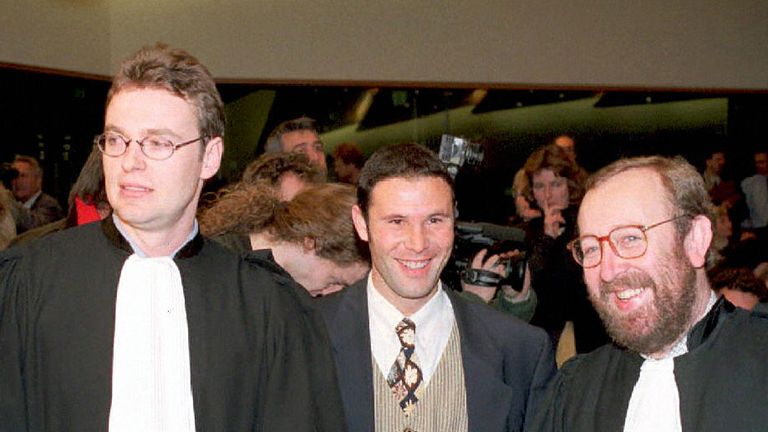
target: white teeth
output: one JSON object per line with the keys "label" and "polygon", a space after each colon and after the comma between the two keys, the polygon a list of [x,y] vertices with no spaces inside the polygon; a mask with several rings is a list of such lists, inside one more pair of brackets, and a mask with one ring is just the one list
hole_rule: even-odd
{"label": "white teeth", "polygon": [[148,190],[146,188],[134,187],[127,186],[123,189],[134,191],[144,191]]}
{"label": "white teeth", "polygon": [[401,263],[410,269],[421,269],[427,266],[428,261],[400,261]]}
{"label": "white teeth", "polygon": [[616,292],[616,296],[620,299],[623,300],[627,300],[640,294],[643,290],[643,288],[637,288],[633,289],[630,289]]}

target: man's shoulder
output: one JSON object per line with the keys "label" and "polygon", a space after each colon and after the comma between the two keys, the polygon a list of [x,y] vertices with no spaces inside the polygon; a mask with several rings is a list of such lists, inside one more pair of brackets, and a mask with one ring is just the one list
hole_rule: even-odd
{"label": "man's shoulder", "polygon": [[545,331],[526,322],[508,313],[501,312],[483,303],[475,302],[466,299],[454,292],[448,290],[447,293],[452,303],[457,321],[461,327],[476,328],[480,331],[502,341],[525,341],[540,344],[548,340]]}
{"label": "man's shoulder", "polygon": [[99,223],[93,223],[64,229],[53,230],[41,237],[27,243],[21,244],[11,249],[18,249],[27,254],[60,254],[67,250],[71,254],[81,254],[86,252],[100,242],[106,240],[101,233]]}
{"label": "man's shoulder", "polygon": [[754,174],[754,175],[746,177],[741,181],[741,185],[743,189],[746,188],[750,188],[754,187],[758,184],[766,181],[764,176],[758,174]]}
{"label": "man's shoulder", "polygon": [[342,290],[320,298],[315,300],[318,309],[324,316],[327,319],[334,317],[345,305],[359,307],[363,306],[367,307],[367,276],[352,285]]}
{"label": "man's shoulder", "polygon": [[61,209],[61,206],[57,199],[50,195],[43,192],[34,203],[33,208],[54,208]]}

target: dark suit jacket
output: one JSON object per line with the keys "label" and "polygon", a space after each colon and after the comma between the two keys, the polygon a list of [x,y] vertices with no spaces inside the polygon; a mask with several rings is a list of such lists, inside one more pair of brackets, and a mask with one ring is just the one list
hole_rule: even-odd
{"label": "dark suit jacket", "polygon": [[[540,401],[544,388],[556,372],[552,348],[546,333],[517,319],[496,311],[486,305],[472,303],[460,298],[450,290],[446,290],[453,306],[461,339],[461,348],[467,393],[468,431],[521,431],[525,423],[533,418],[533,411]],[[319,308],[326,322],[331,339],[348,427],[349,431],[362,432],[374,430],[373,384],[372,375],[373,371],[366,291],[367,277],[339,293],[319,299]]]}
{"label": "dark suit jacket", "polygon": [[21,202],[17,202],[12,211],[15,219],[18,233],[56,221],[64,216],[63,210],[56,199],[48,194],[42,193],[33,204],[31,209],[26,209]]}

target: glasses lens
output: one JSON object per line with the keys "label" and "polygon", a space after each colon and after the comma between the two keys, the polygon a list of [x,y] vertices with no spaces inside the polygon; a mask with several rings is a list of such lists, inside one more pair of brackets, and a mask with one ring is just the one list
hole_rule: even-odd
{"label": "glasses lens", "polygon": [[97,144],[100,150],[104,153],[109,156],[118,156],[124,153],[126,148],[126,142],[120,135],[112,133],[105,133],[97,138]]}
{"label": "glasses lens", "polygon": [[644,255],[647,245],[646,236],[642,229],[635,227],[623,227],[614,230],[610,234],[610,241],[616,249],[620,257],[625,258],[634,258]]}
{"label": "glasses lens", "polygon": [[148,137],[142,141],[142,149],[146,156],[152,159],[161,160],[169,158],[172,154],[174,150],[174,144],[167,140],[156,137]]}
{"label": "glasses lens", "polygon": [[585,267],[592,267],[600,263],[601,255],[600,244],[597,237],[593,236],[587,236],[580,238],[573,242],[572,250],[577,262]]}

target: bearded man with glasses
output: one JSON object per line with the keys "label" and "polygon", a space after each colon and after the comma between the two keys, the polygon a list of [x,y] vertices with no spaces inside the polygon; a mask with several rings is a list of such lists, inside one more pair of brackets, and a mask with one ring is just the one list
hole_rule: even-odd
{"label": "bearded man with glasses", "polygon": [[763,431],[768,423],[768,308],[759,305],[752,313],[735,307],[725,299],[716,297],[707,278],[705,268],[712,236],[711,204],[702,179],[695,169],[683,159],[654,156],[619,160],[596,173],[588,181],[578,217],[579,237],[568,245],[575,259],[582,267],[590,298],[614,342],[564,364],[548,391],[547,400],[529,431]]}

